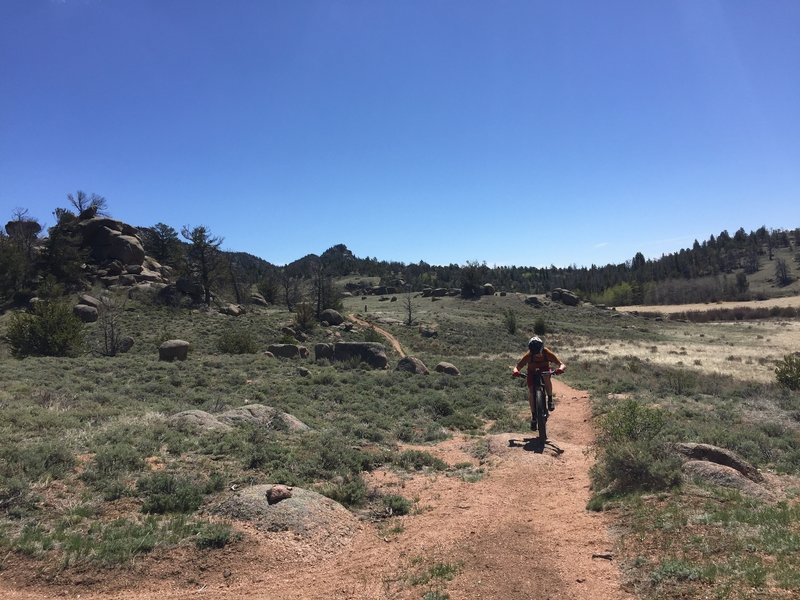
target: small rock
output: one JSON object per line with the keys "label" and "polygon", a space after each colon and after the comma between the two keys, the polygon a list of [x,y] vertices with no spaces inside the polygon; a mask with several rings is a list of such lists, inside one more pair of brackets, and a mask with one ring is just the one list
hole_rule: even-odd
{"label": "small rock", "polygon": [[267,502],[270,506],[281,501],[292,497],[292,487],[283,485],[273,485],[266,493]]}

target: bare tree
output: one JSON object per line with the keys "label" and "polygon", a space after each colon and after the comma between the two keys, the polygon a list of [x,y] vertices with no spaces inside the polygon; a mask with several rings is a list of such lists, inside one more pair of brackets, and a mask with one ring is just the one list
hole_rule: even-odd
{"label": "bare tree", "polygon": [[281,276],[281,284],[284,294],[284,300],[288,311],[293,312],[295,305],[301,302],[303,296],[301,288],[301,283],[299,278],[295,277],[286,269],[283,269]]}
{"label": "bare tree", "polygon": [[107,211],[107,202],[104,197],[94,193],[89,196],[84,191],[78,190],[75,195],[71,194],[67,194],[67,198],[72,206],[75,208],[79,215],[85,215],[89,211],[94,214],[99,214],[104,215]]}
{"label": "bare tree", "polygon": [[121,329],[121,317],[124,310],[124,303],[118,304],[116,300],[109,296],[104,296],[100,298],[100,305],[98,308],[98,325],[97,329],[98,341],[98,352],[104,356],[112,357],[126,350],[125,345],[125,336],[123,336]]}
{"label": "bare tree", "polygon": [[782,258],[778,258],[775,262],[775,276],[778,284],[782,286],[788,285],[792,280],[789,270],[787,262]]}
{"label": "bare tree", "polygon": [[410,284],[407,288],[407,292],[404,301],[404,306],[406,314],[406,325],[411,326],[414,321],[414,307],[411,287]]}

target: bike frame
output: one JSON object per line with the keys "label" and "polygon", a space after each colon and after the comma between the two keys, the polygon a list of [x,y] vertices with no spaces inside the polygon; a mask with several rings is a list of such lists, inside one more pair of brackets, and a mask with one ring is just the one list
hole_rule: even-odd
{"label": "bike frame", "polygon": [[553,370],[541,370],[537,369],[532,372],[531,378],[526,377],[526,382],[530,390],[533,410],[537,423],[537,431],[541,442],[547,441],[547,432],[546,428],[549,415],[549,411],[547,410],[545,389],[543,376],[546,374],[551,376],[556,372]]}

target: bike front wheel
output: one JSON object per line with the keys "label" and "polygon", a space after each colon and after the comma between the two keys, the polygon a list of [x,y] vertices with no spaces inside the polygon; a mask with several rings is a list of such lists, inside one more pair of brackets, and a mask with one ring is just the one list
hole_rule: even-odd
{"label": "bike front wheel", "polygon": [[546,397],[544,391],[541,389],[537,389],[535,397],[535,407],[537,422],[537,430],[539,435],[539,439],[543,442],[547,440],[546,423],[548,414],[546,408]]}

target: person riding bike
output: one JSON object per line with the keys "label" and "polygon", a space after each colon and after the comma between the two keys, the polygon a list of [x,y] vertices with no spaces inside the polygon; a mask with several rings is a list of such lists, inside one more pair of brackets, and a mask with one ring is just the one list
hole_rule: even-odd
{"label": "person riding bike", "polygon": [[549,372],[551,364],[558,364],[554,374],[562,374],[567,367],[552,351],[545,347],[543,341],[537,336],[533,336],[528,343],[528,350],[518,362],[513,371],[512,376],[517,377],[521,376],[520,369],[527,367],[528,400],[532,415],[531,422],[531,429],[536,429],[535,407],[534,403],[533,388],[534,383],[533,376],[534,371],[538,370],[542,372],[542,377],[547,398],[547,407],[550,412],[555,411],[552,388],[552,382]]}

